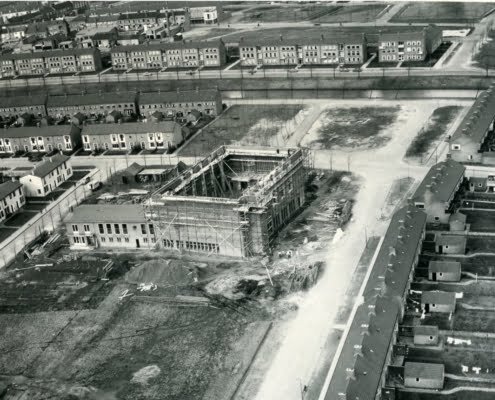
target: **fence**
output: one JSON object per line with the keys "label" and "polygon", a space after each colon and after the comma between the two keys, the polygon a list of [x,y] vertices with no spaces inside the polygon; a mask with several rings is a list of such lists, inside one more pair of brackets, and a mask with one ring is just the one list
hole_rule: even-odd
{"label": "fence", "polygon": [[[63,219],[71,210],[75,206],[81,203],[87,196],[90,192],[85,187],[84,181],[88,175],[80,180],[71,188],[66,190],[63,195],[48,205],[47,208],[27,222],[11,236],[0,244],[0,268],[4,267],[14,259],[28,244],[34,240],[44,231],[53,231],[60,225]],[[94,169],[90,172],[89,177],[93,178],[99,174],[99,169]]]}

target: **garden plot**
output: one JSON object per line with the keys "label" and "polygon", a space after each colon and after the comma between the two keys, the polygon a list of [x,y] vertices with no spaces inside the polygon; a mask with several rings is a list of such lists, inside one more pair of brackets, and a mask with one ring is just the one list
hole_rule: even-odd
{"label": "garden plot", "polygon": [[255,105],[233,105],[223,113],[196,136],[177,153],[181,156],[199,156],[208,154],[222,145],[253,146],[283,146],[292,135],[307,113],[306,107],[300,104],[284,104],[280,105],[266,104],[259,104]]}

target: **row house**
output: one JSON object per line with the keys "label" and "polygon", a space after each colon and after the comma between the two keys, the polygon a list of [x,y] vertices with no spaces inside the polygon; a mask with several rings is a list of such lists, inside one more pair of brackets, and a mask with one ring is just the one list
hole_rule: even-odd
{"label": "row house", "polygon": [[112,64],[114,70],[164,68],[199,67],[206,66],[220,67],[226,63],[226,52],[224,42],[220,41],[188,42],[183,42],[130,46],[119,46],[111,50]]}
{"label": "row house", "polygon": [[0,129],[0,154],[13,154],[19,152],[48,153],[55,150],[70,152],[81,145],[80,128],[75,125],[66,125],[60,125],[33,127],[25,126],[16,128]]}
{"label": "row house", "polygon": [[379,45],[378,52],[380,62],[420,61],[425,60],[426,57],[434,52],[442,44],[442,30],[434,25],[407,32],[402,32],[380,33],[378,41]]}
{"label": "row house", "polygon": [[1,77],[6,77],[36,75],[42,75],[50,73],[96,72],[102,70],[101,53],[96,49],[69,49],[65,50],[59,49],[33,53],[9,54],[0,55],[0,70]]}
{"label": "row house", "polygon": [[135,205],[120,205],[116,207],[113,205],[100,204],[96,205],[79,205],[68,217],[66,221],[66,229],[71,249],[76,250],[85,250],[89,249],[110,247],[115,248],[154,248],[156,244],[155,228],[153,224],[149,223],[145,217],[144,209]]}
{"label": "row house", "polygon": [[102,93],[74,95],[54,96],[49,96],[47,102],[47,114],[58,119],[66,117],[70,118],[79,113],[87,117],[92,118],[100,116],[105,116],[115,110],[120,112],[124,115],[129,116],[137,113],[136,97],[136,93],[132,92],[100,92]]}
{"label": "row house", "polygon": [[25,203],[25,199],[23,187],[21,183],[15,180],[11,180],[0,184],[0,222],[8,218],[13,214],[19,210]]}
{"label": "row house", "polygon": [[[118,20],[118,26],[119,30],[126,31],[137,31],[142,30],[160,23],[158,21],[161,14],[157,11],[145,11],[141,12],[126,13],[120,14]],[[165,22],[165,16],[161,16],[160,22]]]}
{"label": "row house", "polygon": [[112,27],[118,27],[118,23],[119,17],[118,15],[107,15],[105,16],[91,16],[87,17],[85,24],[86,29],[87,28],[94,28],[103,26]]}
{"label": "row house", "polygon": [[54,35],[61,34],[65,36],[69,35],[69,27],[68,23],[64,20],[56,20],[52,21],[45,21],[32,23],[28,25],[26,32],[26,36],[35,36],[41,38],[47,38]]}
{"label": "row house", "polygon": [[141,93],[139,97],[139,109],[142,116],[150,117],[154,113],[158,111],[162,113],[167,117],[183,117],[189,115],[194,109],[205,115],[218,116],[222,111],[222,100],[220,91],[216,90],[196,90],[194,91],[181,91],[163,92]]}
{"label": "row house", "polygon": [[43,197],[48,195],[71,177],[73,173],[69,157],[59,153],[42,161],[37,165],[26,175],[20,178],[20,183],[23,185],[26,196],[31,197]]}
{"label": "row house", "polygon": [[247,40],[241,39],[239,46],[241,65],[245,66],[272,65],[308,65],[343,64],[358,65],[363,64],[366,60],[366,41],[364,35],[349,35],[346,37],[335,37],[322,35],[316,38],[286,39],[281,36],[277,39],[272,39],[261,41],[253,39]]}
{"label": "row house", "polygon": [[159,122],[142,122],[110,124],[90,124],[84,125],[81,133],[83,148],[88,151],[97,150],[131,150],[135,148],[150,150],[162,149],[170,151],[176,148],[183,142],[185,134],[182,129],[181,125],[173,121],[163,121]]}
{"label": "row house", "polygon": [[26,113],[38,117],[42,117],[46,116],[46,103],[47,95],[32,95],[30,96],[20,96],[0,97],[0,117],[3,119],[17,118]]}

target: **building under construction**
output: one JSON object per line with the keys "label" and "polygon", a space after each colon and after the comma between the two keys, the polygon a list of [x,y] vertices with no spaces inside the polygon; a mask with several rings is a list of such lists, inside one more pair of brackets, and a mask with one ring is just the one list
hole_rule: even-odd
{"label": "building under construction", "polygon": [[[305,150],[299,149],[239,148],[222,146],[201,161],[186,170],[153,193],[144,204],[131,206],[137,209],[119,211],[119,206],[103,207],[99,205],[80,206],[67,221],[67,229],[73,248],[98,247],[154,247],[239,257],[244,257],[266,253],[280,229],[298,213],[305,201],[305,183],[308,166]],[[129,219],[125,224],[125,234],[122,226],[115,227],[115,221],[124,222],[127,214]],[[82,241],[80,236],[89,236],[87,240]]]}

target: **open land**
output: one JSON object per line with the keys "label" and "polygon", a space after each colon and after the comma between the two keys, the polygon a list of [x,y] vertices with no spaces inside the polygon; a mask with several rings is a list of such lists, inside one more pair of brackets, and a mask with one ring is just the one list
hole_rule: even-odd
{"label": "open land", "polygon": [[461,2],[457,3],[447,2],[417,2],[409,4],[391,18],[391,22],[430,22],[438,23],[447,22],[451,23],[474,22],[478,21],[488,12],[494,8],[493,4],[489,3],[473,2]]}

